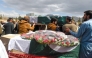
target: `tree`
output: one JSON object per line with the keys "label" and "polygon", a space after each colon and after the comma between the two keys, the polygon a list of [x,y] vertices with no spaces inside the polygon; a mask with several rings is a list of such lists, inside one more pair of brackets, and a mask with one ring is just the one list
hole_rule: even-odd
{"label": "tree", "polygon": [[20,20],[22,17],[19,15],[18,19]]}
{"label": "tree", "polygon": [[0,19],[2,19],[2,15],[0,15]]}
{"label": "tree", "polygon": [[81,22],[80,18],[78,21],[79,22]]}
{"label": "tree", "polygon": [[81,18],[79,18],[78,22],[81,22]]}

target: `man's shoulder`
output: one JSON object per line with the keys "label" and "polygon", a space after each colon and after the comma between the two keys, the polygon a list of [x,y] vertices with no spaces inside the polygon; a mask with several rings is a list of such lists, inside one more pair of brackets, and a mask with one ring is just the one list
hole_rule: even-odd
{"label": "man's shoulder", "polygon": [[52,23],[47,24],[50,25],[54,23]]}
{"label": "man's shoulder", "polygon": [[73,24],[66,24],[63,26],[71,26]]}
{"label": "man's shoulder", "polygon": [[11,22],[7,23],[4,25],[9,26],[13,25],[13,23],[9,23]]}
{"label": "man's shoulder", "polygon": [[66,27],[70,28],[71,25],[69,24],[65,24],[61,27],[63,28],[67,28]]}
{"label": "man's shoulder", "polygon": [[78,25],[72,24],[71,23],[72,26],[76,26]]}
{"label": "man's shoulder", "polygon": [[50,23],[49,22],[48,26],[51,26],[56,24]]}
{"label": "man's shoulder", "polygon": [[90,21],[86,21],[81,24],[84,25],[90,23]]}
{"label": "man's shoulder", "polygon": [[29,23],[24,23],[27,24],[31,24]]}
{"label": "man's shoulder", "polygon": [[3,25],[8,25],[8,23],[6,23]]}
{"label": "man's shoulder", "polygon": [[13,25],[13,23],[8,23],[8,25]]}
{"label": "man's shoulder", "polygon": [[73,24],[66,24],[62,26],[66,27],[77,27],[77,25]]}
{"label": "man's shoulder", "polygon": [[30,26],[32,24],[28,23],[25,23],[23,24],[28,26],[29,25]]}

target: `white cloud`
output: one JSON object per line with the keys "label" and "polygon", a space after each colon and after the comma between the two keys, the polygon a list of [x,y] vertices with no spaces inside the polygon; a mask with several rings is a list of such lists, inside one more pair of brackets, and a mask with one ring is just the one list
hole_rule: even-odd
{"label": "white cloud", "polygon": [[80,1],[74,0],[4,0],[4,2],[8,4],[10,8],[11,7],[22,11],[29,12],[42,13],[49,13],[58,12],[62,12],[69,13],[73,15],[82,16],[84,11],[87,10],[92,9],[92,5],[91,7],[92,3],[92,0],[78,0]]}
{"label": "white cloud", "polygon": [[8,12],[0,11],[0,15],[1,14],[8,17],[18,17],[19,15],[23,17],[24,16],[26,15],[24,14],[20,14],[16,12],[13,10],[10,12]]}

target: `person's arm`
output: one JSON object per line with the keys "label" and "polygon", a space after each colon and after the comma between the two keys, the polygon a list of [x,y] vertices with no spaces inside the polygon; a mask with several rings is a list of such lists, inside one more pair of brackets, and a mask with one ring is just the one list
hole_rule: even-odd
{"label": "person's arm", "polygon": [[28,22],[27,26],[28,30],[32,30],[33,32],[35,25],[34,23],[32,27]]}
{"label": "person's arm", "polygon": [[4,28],[3,31],[5,31],[5,25],[7,24],[4,24],[3,27]]}
{"label": "person's arm", "polygon": [[11,30],[13,34],[14,31],[14,24],[11,24]]}
{"label": "person's arm", "polygon": [[51,28],[51,29],[56,31],[57,26],[54,26],[54,24]]}
{"label": "person's arm", "polygon": [[5,24],[3,26],[5,29]]}
{"label": "person's arm", "polygon": [[65,25],[62,26],[62,31],[65,32]]}
{"label": "person's arm", "polygon": [[82,36],[86,30],[87,28],[87,24],[85,23],[83,23],[78,30],[78,32],[74,32],[70,30],[69,32],[72,33],[70,34],[78,38]]}
{"label": "person's arm", "polygon": [[55,31],[57,27],[58,26],[56,26],[52,24],[48,24],[48,29],[53,30]]}
{"label": "person's arm", "polygon": [[77,26],[73,24],[72,23],[71,29],[73,32],[77,32],[78,30],[77,31]]}

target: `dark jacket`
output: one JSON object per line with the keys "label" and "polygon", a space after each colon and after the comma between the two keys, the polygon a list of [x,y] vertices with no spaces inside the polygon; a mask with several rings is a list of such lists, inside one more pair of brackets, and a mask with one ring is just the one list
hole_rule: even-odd
{"label": "dark jacket", "polygon": [[19,32],[19,25],[18,27],[19,23],[17,23],[14,29],[15,34]]}
{"label": "dark jacket", "polygon": [[14,27],[13,23],[9,22],[5,24],[4,27],[5,34],[13,34]]}

